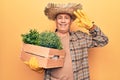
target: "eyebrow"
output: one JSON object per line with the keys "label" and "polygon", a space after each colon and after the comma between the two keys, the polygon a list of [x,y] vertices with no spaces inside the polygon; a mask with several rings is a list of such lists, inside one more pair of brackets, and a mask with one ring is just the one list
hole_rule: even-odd
{"label": "eyebrow", "polygon": [[59,14],[68,14],[66,15],[70,16],[71,20],[72,18],[72,16],[70,14],[66,13],[59,13],[55,15],[55,20]]}

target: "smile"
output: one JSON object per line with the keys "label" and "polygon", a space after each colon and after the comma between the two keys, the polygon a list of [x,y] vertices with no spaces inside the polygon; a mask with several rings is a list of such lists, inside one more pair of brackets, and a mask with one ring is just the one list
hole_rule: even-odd
{"label": "smile", "polygon": [[67,24],[58,24],[61,26],[67,26]]}

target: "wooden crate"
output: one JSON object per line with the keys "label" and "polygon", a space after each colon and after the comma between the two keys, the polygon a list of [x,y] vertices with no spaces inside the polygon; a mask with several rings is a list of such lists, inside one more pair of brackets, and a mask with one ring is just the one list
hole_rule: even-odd
{"label": "wooden crate", "polygon": [[32,57],[36,57],[36,58],[39,62],[39,67],[48,68],[53,68],[62,67],[64,65],[65,51],[63,50],[61,50],[50,48],[38,46],[29,44],[23,44],[22,50],[21,53],[21,59],[24,61],[30,61],[28,60]]}

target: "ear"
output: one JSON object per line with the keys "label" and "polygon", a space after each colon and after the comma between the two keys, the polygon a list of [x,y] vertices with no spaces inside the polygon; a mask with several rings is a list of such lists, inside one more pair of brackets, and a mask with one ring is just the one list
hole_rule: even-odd
{"label": "ear", "polygon": [[73,19],[71,19],[71,22],[73,22]]}
{"label": "ear", "polygon": [[71,20],[71,25],[73,21],[75,21],[71,18],[70,22]]}
{"label": "ear", "polygon": [[54,21],[57,22],[57,21],[56,17]]}

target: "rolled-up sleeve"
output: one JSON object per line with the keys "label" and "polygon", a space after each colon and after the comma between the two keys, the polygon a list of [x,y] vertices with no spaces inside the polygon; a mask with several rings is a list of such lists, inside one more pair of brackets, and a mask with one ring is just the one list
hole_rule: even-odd
{"label": "rolled-up sleeve", "polygon": [[103,33],[99,27],[95,26],[95,28],[89,31],[90,35],[86,35],[86,39],[88,48],[99,47],[105,46],[108,42],[108,37]]}

